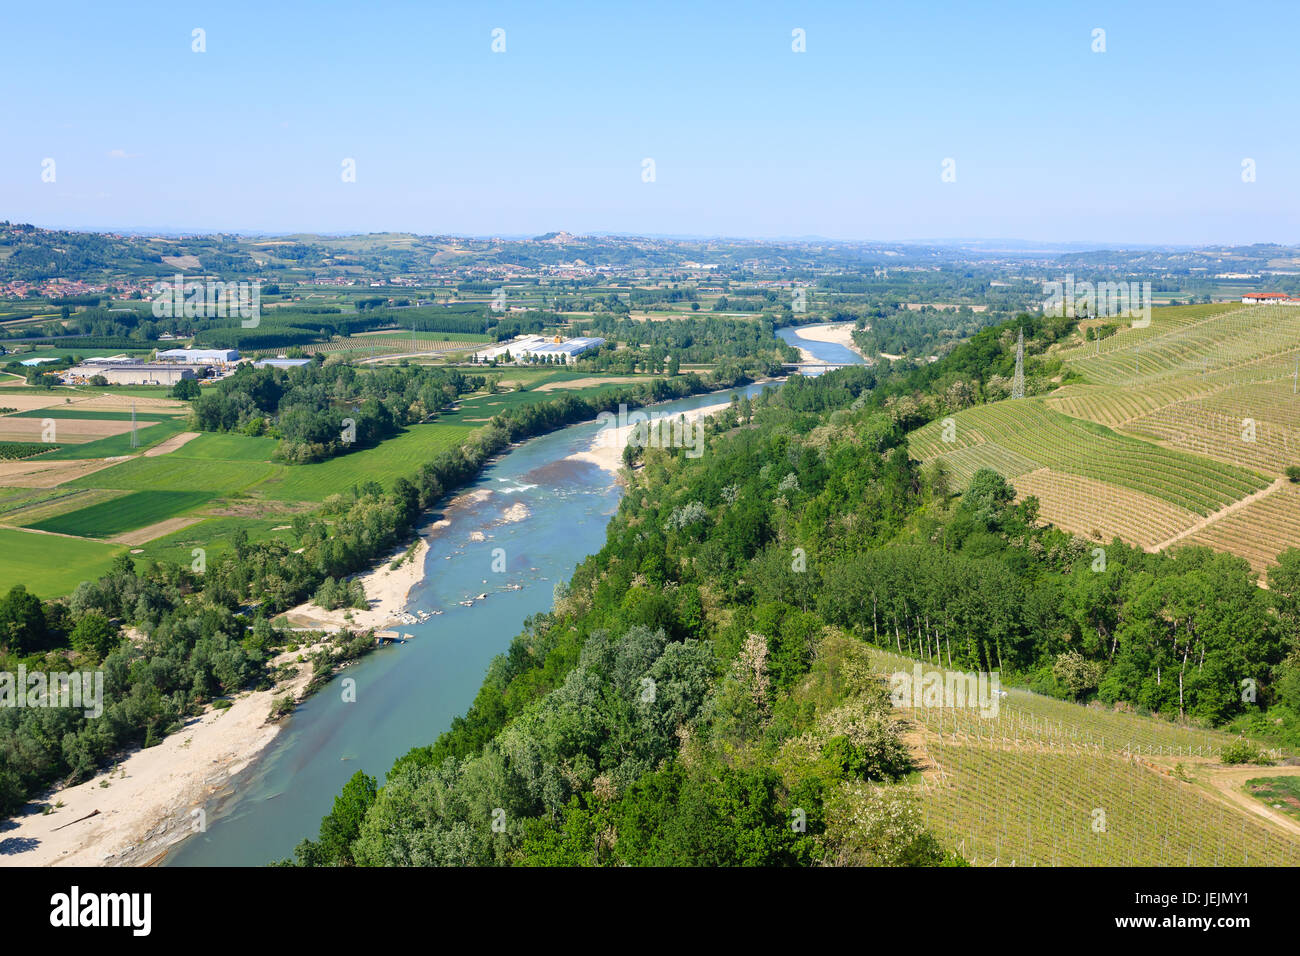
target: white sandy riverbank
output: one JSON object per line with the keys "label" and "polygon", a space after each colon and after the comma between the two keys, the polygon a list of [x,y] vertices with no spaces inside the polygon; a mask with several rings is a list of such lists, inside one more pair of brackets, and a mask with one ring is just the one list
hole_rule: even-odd
{"label": "white sandy riverbank", "polygon": [[[270,690],[241,693],[227,710],[210,709],[152,748],[134,750],[109,770],[84,783],[54,791],[0,830],[0,866],[99,865],[144,865],[157,859],[167,848],[190,834],[198,823],[194,810],[205,810],[226,789],[231,779],[258,757],[277,735],[282,723],[268,722],[273,700],[289,695],[299,700],[311,676],[312,664],[300,663],[296,675]],[[350,622],[343,610],[327,611],[306,603],[286,613],[291,626],[329,631],[380,629],[398,621],[410,590],[423,579],[428,545],[422,537],[411,557],[394,571],[388,565],[406,552],[406,545],[387,557],[372,570],[359,576],[371,607],[353,611]],[[307,658],[315,645],[277,656],[276,665]],[[58,808],[45,815],[45,806]]]}
{"label": "white sandy riverbank", "polygon": [[[567,458],[593,464],[613,474],[617,474],[623,464],[623,454],[634,429],[635,424],[626,424],[621,426],[601,428],[589,449],[571,454]],[[684,416],[688,424],[730,407],[730,401],[724,401],[695,409],[673,414],[670,420],[675,421]],[[650,415],[654,416],[654,408],[650,407],[643,410]]]}

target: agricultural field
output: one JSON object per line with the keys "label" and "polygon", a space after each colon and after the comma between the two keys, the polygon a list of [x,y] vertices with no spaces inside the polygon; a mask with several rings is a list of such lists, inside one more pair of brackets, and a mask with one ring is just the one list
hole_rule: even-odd
{"label": "agricultural field", "polygon": [[1069,531],[1105,542],[1114,536],[1151,550],[1179,543],[1203,544],[1244,557],[1261,573],[1283,548],[1300,543],[1300,499],[1277,484],[1287,467],[1300,464],[1300,308],[1219,303],[1153,309],[1151,325],[1141,329],[1124,326],[1108,338],[1052,348],[1051,355],[1062,358],[1074,379],[1049,394],[970,408],[951,417],[955,428],[945,436],[942,422],[931,423],[908,436],[913,457],[943,462],[962,487],[979,467],[994,468],[1015,486],[1019,497],[1037,496],[1042,517]]}
{"label": "agricultural field", "polygon": [[1176,402],[1130,420],[1122,426],[1128,432],[1150,436],[1164,444],[1273,475],[1281,475],[1289,465],[1300,464],[1300,398],[1290,380],[1234,385],[1205,396]]}
{"label": "agricultural field", "polygon": [[1197,513],[1151,495],[1133,491],[1118,494],[1111,484],[1047,468],[1014,476],[1014,485],[1020,497],[1035,496],[1039,500],[1041,516],[1062,529],[1101,542],[1109,541],[1115,536],[1149,550],[1190,529],[1198,520]]}
{"label": "agricultural field", "polygon": [[[456,409],[429,423],[412,425],[381,443],[316,463],[290,466],[274,460],[279,440],[236,433],[190,432],[186,406],[160,394],[134,396],[102,390],[67,390],[67,395],[40,395],[48,408],[29,403],[0,421],[29,429],[52,420],[60,437],[87,438],[21,461],[0,462],[0,531],[22,535],[21,541],[59,541],[58,550],[82,555],[69,569],[105,563],[124,549],[141,558],[189,563],[195,547],[215,557],[228,547],[238,531],[255,541],[275,539],[296,547],[291,527],[294,517],[312,510],[327,498],[372,480],[388,486],[395,478],[412,476],[422,464],[461,444],[474,431],[502,409],[567,394],[590,394],[654,376],[597,376],[561,369],[507,368],[482,371],[509,390],[465,396]],[[129,430],[97,438],[73,429],[129,429],[129,409],[135,404],[138,446],[131,448]]]}
{"label": "agricultural field", "polygon": [[953,415],[955,433],[953,442],[944,441],[944,423],[935,421],[908,436],[912,455],[926,461],[943,460],[953,452],[990,444],[1015,454],[1017,475],[1026,460],[1041,468],[1082,476],[1114,487],[1119,495],[1125,490],[1152,497],[1200,515],[1208,515],[1266,486],[1269,481],[1257,473],[1176,451],[1118,433],[1106,427],[1051,411],[1039,397],[973,407]]}
{"label": "agricultural field", "polygon": [[[1233,737],[1216,731],[1183,726],[1157,718],[1070,703],[1012,688],[999,698],[996,714],[969,707],[900,709],[920,771],[916,784],[927,826],[975,865],[1300,865],[1300,836],[1261,820],[1220,797],[1212,784],[1219,770],[1218,756]],[[873,665],[883,675],[912,669],[916,661],[887,652],[872,651]],[[927,674],[938,669],[922,664]]]}
{"label": "agricultural field", "polygon": [[109,538],[172,518],[205,504],[212,496],[204,491],[163,491],[151,490],[134,492],[51,517],[33,524],[25,525],[28,529],[91,538]]}
{"label": "agricultural field", "polygon": [[1290,370],[1300,349],[1300,309],[1288,306],[1232,306],[1184,307],[1154,310],[1151,325],[1143,328],[1123,328],[1111,337],[1059,352],[1068,365],[1094,384],[1133,387],[1145,387],[1198,376],[1226,376],[1235,381],[1257,380]]}
{"label": "agricultural field", "polygon": [[1274,490],[1239,509],[1212,522],[1185,539],[1185,543],[1206,546],[1245,558],[1262,575],[1269,565],[1274,563],[1279,552],[1287,548],[1300,546],[1300,485],[1282,482]]}
{"label": "agricultural field", "polygon": [[29,591],[43,598],[50,598],[71,592],[83,581],[96,579],[106,573],[114,558],[123,551],[122,547],[107,543],[40,533],[0,526],[0,581],[25,584]]}
{"label": "agricultural field", "polygon": [[[21,419],[30,418],[38,419],[51,418],[56,420],[71,419],[89,421],[109,420],[118,421],[126,421],[129,425],[130,413],[117,410],[107,410],[97,407],[86,407],[88,403],[79,403],[71,406],[65,405],[34,409],[13,413],[5,418]],[[161,412],[138,411],[135,415],[137,422],[159,422],[172,420],[177,415]]]}
{"label": "agricultural field", "polygon": [[143,560],[163,561],[186,565],[191,562],[193,549],[202,547],[209,561],[214,560],[231,547],[231,543],[236,532],[243,532],[251,543],[273,540],[291,543],[290,517],[259,518],[224,516],[205,517],[197,516],[198,520],[193,524],[140,544],[131,549],[131,553]]}
{"label": "agricultural field", "polygon": [[443,451],[458,446],[476,426],[439,421],[409,426],[400,434],[375,447],[362,449],[318,463],[291,466],[274,466],[279,470],[258,490],[267,498],[283,501],[322,501],[331,495],[345,492],[353,486],[372,480],[387,485],[397,478],[411,475],[424,463]]}
{"label": "agricultural field", "polygon": [[[472,350],[494,340],[490,336],[468,333],[419,333],[413,338],[409,330],[402,332],[393,329],[389,334],[360,334],[322,343],[306,344],[298,346],[305,355],[322,353],[327,356],[339,355],[360,359],[371,357],[426,354],[435,355]],[[284,351],[271,349],[254,353],[263,357]]]}
{"label": "agricultural field", "polygon": [[[172,418],[159,422],[138,424],[136,432],[136,444],[133,448],[129,420],[125,424],[125,429],[115,434],[76,444],[69,444],[40,457],[46,461],[111,458],[131,455],[155,446],[184,432],[187,426],[183,419]],[[68,427],[66,423],[59,423],[55,434],[61,439]]]}
{"label": "agricultural field", "polygon": [[287,467],[264,462],[187,458],[175,452],[169,455],[154,457],[138,456],[70,483],[70,487],[99,488],[138,491],[187,490],[210,492],[215,496],[227,496],[246,491]]}
{"label": "agricultural field", "polygon": [[1030,743],[1020,747],[984,746],[960,737],[927,740],[926,750],[936,774],[921,787],[926,825],[975,865],[1174,866],[1300,866],[1300,840],[1206,794],[1201,788],[1167,774],[1137,757],[1094,750],[1052,751]]}

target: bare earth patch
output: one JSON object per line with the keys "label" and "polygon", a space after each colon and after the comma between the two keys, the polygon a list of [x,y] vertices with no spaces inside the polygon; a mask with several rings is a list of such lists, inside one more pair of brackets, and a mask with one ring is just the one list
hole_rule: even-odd
{"label": "bare earth patch", "polygon": [[[66,395],[55,393],[49,395],[37,394],[6,394],[0,403],[0,407],[16,408],[19,412],[42,408],[65,405]],[[12,384],[26,385],[25,380],[20,379]]]}
{"label": "bare earth patch", "polygon": [[73,405],[82,408],[104,411],[122,411],[129,412],[133,406],[139,411],[147,410],[157,412],[184,411],[188,408],[184,402],[175,399],[147,396],[126,396],[103,393],[79,400],[74,400]]}
{"label": "bare earth patch", "polygon": [[143,457],[154,457],[172,452],[198,437],[200,433],[196,432],[183,432],[161,443],[150,448],[143,453]]}
{"label": "bare earth patch", "polygon": [[533,391],[538,392],[544,392],[563,389],[577,389],[593,387],[609,384],[619,384],[632,383],[643,380],[635,377],[625,376],[609,376],[607,377],[588,377],[565,381],[548,382],[536,387]]}
{"label": "bare earth patch", "polygon": [[[57,418],[48,420],[52,425],[54,444],[79,444],[129,431],[131,426],[129,421]],[[47,419],[5,417],[0,419],[0,441],[35,442],[43,441]]]}
{"label": "bare earth patch", "polygon": [[32,488],[49,488],[92,473],[115,464],[126,459],[118,458],[51,461],[28,460],[12,462],[0,462],[0,487],[5,486]]}
{"label": "bare earth patch", "polygon": [[169,519],[117,536],[110,540],[115,543],[133,546],[143,544],[173,532],[178,531],[204,520],[205,515],[187,515]]}

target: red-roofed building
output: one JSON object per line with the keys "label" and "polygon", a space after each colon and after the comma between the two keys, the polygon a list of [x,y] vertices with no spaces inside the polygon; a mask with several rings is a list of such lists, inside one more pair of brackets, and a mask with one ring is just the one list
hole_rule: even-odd
{"label": "red-roofed building", "polygon": [[1294,302],[1300,305],[1300,299],[1294,299],[1286,294],[1278,293],[1249,293],[1244,294],[1241,301],[1245,304],[1288,303]]}

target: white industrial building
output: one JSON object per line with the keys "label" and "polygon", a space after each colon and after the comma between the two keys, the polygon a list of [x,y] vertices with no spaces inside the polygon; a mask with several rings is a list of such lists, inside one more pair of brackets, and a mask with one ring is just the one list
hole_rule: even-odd
{"label": "white industrial building", "polygon": [[240,355],[238,351],[233,349],[206,349],[181,348],[157,351],[157,360],[161,362],[176,362],[188,364],[203,364],[224,367],[239,361]]}
{"label": "white industrial building", "polygon": [[259,368],[267,367],[280,368],[293,368],[300,367],[311,364],[312,359],[306,358],[291,358],[283,356],[260,359],[253,362],[254,367]]}
{"label": "white industrial building", "polygon": [[475,354],[475,361],[485,362],[493,359],[502,360],[507,352],[515,362],[525,361],[528,356],[563,356],[566,361],[603,346],[606,340],[600,337],[577,337],[565,340],[557,336],[528,335],[517,337],[510,341]]}
{"label": "white industrial building", "polygon": [[115,362],[105,363],[87,362],[69,369],[63,376],[64,381],[70,384],[87,384],[94,376],[101,376],[111,385],[173,385],[184,379],[197,379],[207,372],[206,367],[174,363],[125,363]]}

